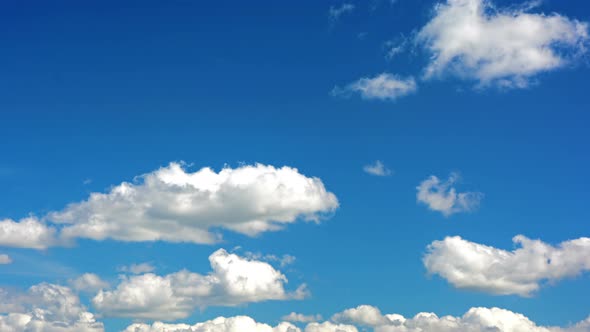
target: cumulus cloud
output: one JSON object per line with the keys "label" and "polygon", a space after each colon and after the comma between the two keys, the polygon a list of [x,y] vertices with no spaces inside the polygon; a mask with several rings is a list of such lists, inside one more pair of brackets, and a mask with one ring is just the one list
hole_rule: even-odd
{"label": "cumulus cloud", "polygon": [[75,290],[85,292],[94,292],[98,291],[102,289],[109,288],[109,283],[101,279],[98,275],[91,273],[86,273],[75,279],[70,280],[70,284]]}
{"label": "cumulus cloud", "polygon": [[472,211],[478,208],[481,200],[484,194],[477,192],[465,192],[457,193],[453,185],[458,181],[459,177],[456,173],[452,173],[447,181],[443,182],[436,176],[432,176],[420,183],[417,189],[417,201],[426,204],[431,210],[441,212],[444,216],[449,216],[455,213]]}
{"label": "cumulus cloud", "polygon": [[215,319],[193,325],[183,324],[166,324],[161,322],[157,322],[151,325],[145,324],[134,324],[128,327],[122,332],[242,332],[246,331],[251,332],[302,332],[299,328],[289,323],[283,322],[275,327],[269,325],[256,322],[252,318],[245,316],[238,316],[229,318],[219,317]]}
{"label": "cumulus cloud", "polygon": [[104,332],[103,324],[96,321],[94,315],[86,310],[80,303],[79,299],[69,288],[51,284],[43,283],[31,287],[26,294],[10,294],[4,290],[0,291],[0,330],[4,332],[22,332],[26,331],[45,332]]}
{"label": "cumulus cloud", "polygon": [[314,315],[305,315],[300,313],[292,312],[291,313],[282,317],[283,322],[284,321],[300,323],[304,323],[317,322],[323,320],[322,316],[318,314]]}
{"label": "cumulus cloud", "polygon": [[265,232],[280,230],[288,224],[301,220],[318,222],[327,214],[334,212],[339,204],[335,195],[327,191],[320,179],[302,175],[297,169],[289,167],[278,168],[259,164],[242,166],[234,169],[227,167],[217,173],[208,167],[192,173],[187,171],[177,162],[139,177],[133,183],[125,182],[113,187],[108,193],[92,193],[86,201],[71,204],[61,211],[52,212],[40,220],[35,218],[28,218],[20,221],[6,220],[0,221],[0,246],[42,249],[52,246],[68,244],[78,237],[99,240],[111,239],[130,242],[153,241],[186,242],[205,244],[216,243],[221,239],[221,235],[210,230],[221,228],[251,236],[255,236]]}
{"label": "cumulus cloud", "polygon": [[435,6],[435,15],[418,33],[417,42],[423,45],[432,54],[430,63],[426,70],[426,79],[446,73],[450,73],[463,78],[475,80],[482,86],[497,84],[504,87],[526,87],[532,77],[537,74],[565,66],[577,56],[585,52],[588,41],[588,24],[557,14],[550,15],[530,13],[534,5],[499,9],[489,0],[448,0]]}
{"label": "cumulus cloud", "polygon": [[59,241],[56,237],[56,229],[33,217],[29,217],[18,221],[7,219],[0,221],[0,246],[22,248],[45,249],[52,246],[58,245]]}
{"label": "cumulus cloud", "polygon": [[337,96],[347,96],[353,93],[358,93],[363,99],[376,100],[393,101],[401,97],[408,95],[417,91],[417,83],[413,77],[404,78],[388,73],[383,73],[374,77],[365,77],[347,85],[343,88],[339,87],[335,87],[332,91],[332,95]]}
{"label": "cumulus cloud", "polygon": [[[274,327],[262,323],[258,323],[252,318],[245,316],[240,316],[228,318],[221,317],[194,325],[182,324],[168,324],[157,322],[151,325],[145,324],[132,324],[123,332],[241,332],[245,331],[260,332],[358,332],[361,326],[361,331],[388,332],[590,332],[590,318],[569,327],[559,327],[539,326],[524,315],[500,308],[470,308],[462,317],[446,316],[440,317],[433,313],[423,312],[409,318],[396,314],[384,314],[376,307],[368,305],[363,305],[356,308],[348,309],[333,316],[332,321],[308,323],[303,330],[289,323],[283,322]],[[341,323],[340,320],[346,320],[347,324]]]}
{"label": "cumulus cloud", "polygon": [[5,254],[0,254],[0,265],[12,264],[12,260],[10,256]]}
{"label": "cumulus cloud", "polygon": [[351,13],[355,8],[354,4],[348,3],[343,3],[342,5],[337,7],[333,6],[330,6],[329,11],[328,13],[331,20],[334,21],[338,20],[342,15],[349,13]]}
{"label": "cumulus cloud", "polygon": [[457,288],[471,289],[501,295],[513,294],[527,296],[538,290],[544,281],[554,282],[567,277],[574,277],[583,272],[590,270],[590,238],[583,238],[562,242],[556,247],[538,240],[534,240],[518,235],[512,239],[518,248],[512,251],[508,251],[468,241],[458,237],[448,237],[441,241],[435,241],[428,246],[427,253],[424,258],[424,264],[429,273],[438,274]]}
{"label": "cumulus cloud", "polygon": [[367,173],[371,175],[380,176],[388,176],[392,174],[392,171],[385,166],[379,159],[372,164],[366,165],[362,169]]}
{"label": "cumulus cloud", "polygon": [[118,269],[121,272],[129,273],[134,274],[142,274],[155,271],[155,267],[149,263],[142,263],[138,264],[132,264],[128,266],[123,266]]}
{"label": "cumulus cloud", "polygon": [[208,275],[203,275],[184,270],[164,276],[160,276],[150,273],[137,276],[125,277],[121,283],[112,291],[101,291],[92,299],[93,304],[99,311],[108,316],[113,316],[167,320],[182,318],[186,317],[197,308],[204,308],[210,306],[232,306],[241,304],[271,300],[301,299],[308,295],[304,284],[296,290],[288,293],[285,289],[285,285],[288,281],[284,275],[269,264],[265,262],[247,259],[220,249],[212,254],[209,258],[212,270]]}

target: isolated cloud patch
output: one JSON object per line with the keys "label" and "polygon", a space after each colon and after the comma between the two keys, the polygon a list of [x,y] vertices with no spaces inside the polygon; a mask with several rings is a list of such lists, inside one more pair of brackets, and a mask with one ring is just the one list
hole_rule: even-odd
{"label": "isolated cloud patch", "polygon": [[212,270],[209,274],[203,275],[184,270],[164,276],[160,276],[150,273],[136,276],[126,277],[113,291],[101,291],[92,299],[93,304],[99,311],[108,316],[112,316],[169,320],[187,317],[197,308],[203,308],[211,306],[234,306],[240,304],[273,300],[301,299],[308,295],[304,284],[292,293],[285,290],[285,285],[288,281],[284,275],[266,262],[246,259],[221,249],[212,254],[209,258]]}
{"label": "isolated cloud patch", "polygon": [[25,331],[46,332],[103,332],[104,328],[102,323],[96,321],[94,315],[86,310],[72,290],[66,287],[45,283],[33,286],[25,294],[12,294],[0,289],[0,331],[7,332],[21,332]]}
{"label": "isolated cloud patch", "polygon": [[378,176],[388,176],[392,174],[392,171],[388,168],[379,160],[378,160],[371,164],[365,165],[362,169],[367,173],[371,175]]}
{"label": "isolated cloud patch", "polygon": [[332,91],[332,95],[337,96],[348,96],[352,94],[358,93],[363,99],[374,100],[392,101],[404,96],[408,95],[417,91],[417,83],[413,77],[404,78],[388,73],[383,73],[377,76],[362,78],[341,88],[342,87],[335,87]]}
{"label": "isolated cloud patch", "polygon": [[0,265],[4,265],[11,264],[12,262],[12,260],[10,256],[6,254],[0,254]]}
{"label": "isolated cloud patch", "polygon": [[556,69],[565,66],[579,55],[585,52],[588,41],[588,24],[557,14],[550,15],[529,13],[532,6],[526,6],[516,9],[499,9],[488,0],[448,0],[435,6],[435,16],[418,32],[417,39],[432,55],[426,71],[426,79],[448,73],[464,78],[478,81],[481,86],[495,84],[506,87],[526,87],[532,77],[539,73]]}
{"label": "isolated cloud patch", "polygon": [[93,273],[86,273],[75,279],[70,280],[70,285],[76,290],[80,292],[96,292],[102,289],[108,288],[110,287],[109,283],[103,280],[97,275]]}
{"label": "isolated cloud patch", "polygon": [[508,251],[468,241],[458,237],[448,237],[441,241],[435,241],[428,246],[428,251],[423,260],[427,271],[432,274],[437,274],[458,288],[469,289],[501,295],[515,294],[522,296],[529,296],[540,288],[544,281],[554,282],[567,277],[574,277],[590,269],[590,238],[583,238],[562,242],[556,247],[538,240],[534,240],[518,235],[512,239],[519,247],[512,251]]}
{"label": "isolated cloud patch", "polygon": [[339,19],[342,15],[349,13],[351,13],[355,8],[354,4],[348,3],[343,3],[342,5],[338,6],[330,6],[328,14],[329,14],[330,20],[335,21]]}
{"label": "isolated cloud patch", "polygon": [[458,174],[452,173],[448,179],[443,182],[437,176],[432,176],[420,183],[417,189],[417,201],[426,205],[431,210],[441,212],[444,216],[449,216],[456,213],[473,211],[479,207],[480,202],[484,195],[479,192],[458,192],[453,186],[459,179]]}

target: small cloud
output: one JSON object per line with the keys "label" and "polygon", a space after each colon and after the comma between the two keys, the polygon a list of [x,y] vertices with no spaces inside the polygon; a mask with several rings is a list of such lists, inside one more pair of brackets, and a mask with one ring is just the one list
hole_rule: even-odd
{"label": "small cloud", "polygon": [[406,37],[402,36],[388,41],[387,41],[382,45],[384,45],[385,53],[385,57],[387,60],[391,60],[403,52],[408,48],[408,40]]}
{"label": "small cloud", "polygon": [[11,263],[13,262],[10,256],[5,254],[0,254],[0,265],[12,264]]}
{"label": "small cloud", "polygon": [[98,275],[91,273],[86,273],[81,276],[75,279],[69,280],[69,282],[74,289],[78,291],[87,292],[96,292],[110,287],[109,283],[101,279]]}
{"label": "small cloud", "polygon": [[84,180],[83,183],[84,185],[88,185],[92,183],[93,181],[92,179],[88,178]]}
{"label": "small cloud", "polygon": [[388,73],[383,73],[379,75],[371,78],[362,78],[354,82],[349,84],[343,88],[337,87],[334,88],[331,93],[334,96],[341,96],[346,97],[353,93],[359,93],[363,99],[374,100],[393,101],[401,97],[408,95],[417,91],[417,83],[413,77],[404,78]]}
{"label": "small cloud", "polygon": [[281,320],[289,322],[300,323],[306,323],[317,322],[323,320],[322,316],[318,314],[314,315],[306,315],[298,313],[292,312],[291,313],[282,317]]}
{"label": "small cloud", "polygon": [[426,204],[430,210],[441,212],[445,216],[449,216],[456,213],[473,211],[479,207],[483,194],[479,192],[460,192],[459,194],[453,186],[459,179],[459,175],[453,172],[446,182],[442,182],[437,176],[432,176],[420,183],[417,189],[417,200],[421,203]]}
{"label": "small cloud", "polygon": [[372,164],[366,165],[362,169],[367,173],[371,175],[378,176],[388,176],[392,174],[392,171],[385,166],[379,159]]}
{"label": "small cloud", "polygon": [[141,274],[152,272],[155,270],[155,267],[149,263],[143,263],[139,264],[132,264],[129,266],[123,266],[118,269],[118,271],[127,273],[136,274],[136,275]]}
{"label": "small cloud", "polygon": [[338,7],[332,6],[329,9],[329,16],[332,21],[336,21],[337,20],[343,15],[351,12],[354,11],[355,7],[353,4],[349,3],[345,3]]}

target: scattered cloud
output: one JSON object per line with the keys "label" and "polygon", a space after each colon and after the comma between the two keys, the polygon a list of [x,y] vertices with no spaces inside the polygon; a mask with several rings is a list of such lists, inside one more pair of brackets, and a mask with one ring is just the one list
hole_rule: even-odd
{"label": "scattered cloud", "polygon": [[449,216],[455,213],[466,212],[472,211],[478,208],[481,200],[484,194],[477,192],[464,192],[458,193],[453,186],[459,179],[459,175],[453,172],[447,181],[443,182],[436,176],[432,176],[422,182],[417,188],[417,201],[426,204],[430,210],[441,212],[444,216]]}
{"label": "scattered cloud", "polygon": [[107,291],[100,291],[92,301],[95,307],[106,316],[110,316],[170,320],[187,317],[197,308],[203,308],[211,306],[233,306],[241,304],[273,300],[302,299],[308,295],[305,285],[301,285],[296,291],[288,292],[284,287],[288,280],[282,273],[265,262],[247,259],[220,249],[212,254],[209,258],[212,270],[208,275],[203,275],[184,270],[164,276],[159,276],[152,273],[129,277],[125,277],[115,290]]}
{"label": "scattered cloud", "polygon": [[381,312],[377,307],[369,305],[360,305],[359,307],[347,309],[342,312],[336,314],[332,316],[332,321],[343,323],[348,323],[357,325],[370,326],[374,326],[385,325],[391,321],[385,316]]}
{"label": "scattered cloud", "polygon": [[75,279],[70,280],[70,284],[72,288],[80,292],[96,292],[110,287],[109,283],[101,279],[98,275],[91,273],[86,273]]}
{"label": "scattered cloud", "polygon": [[40,332],[104,332],[103,324],[96,321],[95,316],[86,310],[72,290],[66,287],[45,283],[31,287],[25,294],[14,294],[4,290],[0,290],[0,312],[6,314],[0,314],[0,330],[7,332],[35,331]]}
{"label": "scattered cloud", "polygon": [[401,97],[408,95],[417,91],[417,83],[413,77],[404,78],[388,73],[383,73],[379,75],[371,78],[362,78],[348,85],[343,88],[339,87],[335,87],[332,91],[332,96],[348,96],[353,93],[358,93],[363,99],[374,100],[393,101]]}
{"label": "scattered cloud", "polygon": [[298,313],[292,312],[291,313],[281,318],[284,321],[299,323],[308,323],[321,321],[323,319],[321,315],[318,314],[314,315],[306,315]]}
{"label": "scattered cloud", "polygon": [[137,274],[142,274],[152,272],[155,270],[155,267],[149,263],[141,263],[139,264],[132,264],[128,266],[123,266],[118,269],[118,271],[126,273]]}
{"label": "scattered cloud", "polygon": [[397,56],[402,53],[408,48],[409,42],[407,38],[403,36],[400,37],[392,40],[389,40],[384,43],[385,53],[385,57],[387,60],[391,60],[395,58]]}
{"label": "scattered cloud", "polygon": [[13,262],[10,256],[6,254],[0,254],[0,265],[4,265],[11,264]]}
{"label": "scattered cloud", "polygon": [[417,34],[416,41],[427,49],[432,55],[425,73],[427,79],[447,73],[463,78],[477,81],[479,86],[497,85],[506,88],[526,88],[535,75],[566,66],[581,54],[585,53],[588,42],[588,23],[575,20],[555,13],[551,15],[528,13],[535,6],[535,2],[527,2],[528,6],[523,6],[499,9],[490,0],[448,0],[435,6],[435,15]]}
{"label": "scattered cloud", "polygon": [[366,165],[362,169],[367,173],[371,175],[378,176],[388,176],[392,174],[392,171],[385,166],[379,159],[372,164]]}
{"label": "scattered cloud", "polygon": [[350,13],[354,11],[355,7],[355,5],[350,3],[343,3],[342,5],[338,6],[330,6],[329,11],[329,16],[330,20],[335,21],[339,19],[342,15]]}
{"label": "scattered cloud", "polygon": [[138,177],[133,183],[125,182],[113,187],[108,193],[92,193],[86,201],[70,204],[63,210],[50,213],[42,219],[31,217],[17,222],[9,219],[0,221],[0,246],[43,249],[53,246],[70,244],[77,238],[100,240],[111,239],[130,242],[155,241],[182,242],[205,244],[217,243],[222,236],[209,230],[222,228],[250,236],[256,236],[265,232],[281,230],[287,224],[302,220],[319,222],[326,214],[333,213],[339,206],[336,196],[326,190],[320,178],[303,176],[296,168],[287,167],[277,168],[260,164],[240,166],[234,169],[227,167],[217,173],[208,167],[192,173],[186,171],[180,163],[171,163],[170,165]]}
{"label": "scattered cloud", "polygon": [[522,296],[529,296],[540,288],[541,284],[545,281],[554,282],[567,277],[574,277],[585,271],[590,271],[590,238],[583,238],[562,242],[556,247],[538,240],[533,240],[518,234],[512,241],[519,247],[512,251],[508,251],[468,241],[458,237],[448,237],[441,241],[435,241],[428,246],[428,251],[424,258],[424,264],[428,272],[432,274],[438,274],[457,288],[469,289],[501,295],[515,294]]}

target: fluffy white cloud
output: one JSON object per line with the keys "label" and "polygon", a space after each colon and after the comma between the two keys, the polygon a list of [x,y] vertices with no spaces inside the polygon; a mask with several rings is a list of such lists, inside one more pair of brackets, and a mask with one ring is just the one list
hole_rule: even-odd
{"label": "fluffy white cloud", "polygon": [[354,4],[348,3],[343,3],[340,7],[330,6],[329,11],[329,16],[332,21],[338,20],[341,16],[347,13],[351,13],[355,8]]}
{"label": "fluffy white cloud", "polygon": [[549,15],[528,13],[532,6],[524,6],[520,8],[499,9],[487,0],[448,0],[437,5],[433,19],[423,27],[417,36],[417,41],[425,46],[432,54],[431,61],[426,71],[426,78],[449,72],[464,78],[477,80],[480,85],[498,84],[507,87],[526,87],[531,77],[539,73],[562,67],[578,54],[585,52],[588,41],[588,24],[556,14]]}
{"label": "fluffy white cloud", "polygon": [[386,324],[390,321],[386,317],[382,315],[381,311],[377,308],[373,306],[367,305],[360,305],[359,307],[347,309],[340,313],[338,313],[332,316],[332,321],[344,323],[349,323],[367,326],[376,326]]}
{"label": "fluffy white cloud", "polygon": [[590,270],[590,238],[583,238],[562,242],[556,247],[538,240],[532,240],[520,235],[513,238],[514,243],[520,247],[512,251],[508,251],[468,241],[458,237],[448,237],[441,241],[436,241],[428,246],[428,251],[424,258],[424,264],[430,274],[438,274],[457,288],[472,289],[501,295],[512,294],[527,296],[538,290],[542,281],[549,281],[553,282],[568,277],[573,277]]}
{"label": "fluffy white cloud", "polygon": [[126,328],[123,332],[247,332],[301,332],[301,330],[295,326],[285,322],[281,323],[275,327],[266,324],[258,323],[251,318],[246,316],[237,316],[228,318],[223,317],[219,317],[215,319],[193,325],[183,324],[166,324],[161,322],[157,322],[151,325],[145,324],[134,324]]}
{"label": "fluffy white cloud", "polygon": [[335,195],[327,191],[319,178],[303,176],[297,169],[289,167],[277,168],[260,164],[223,169],[217,173],[208,167],[192,173],[186,171],[181,164],[172,163],[166,167],[138,177],[133,183],[124,182],[114,187],[108,193],[92,193],[87,201],[71,204],[61,211],[53,212],[41,219],[27,218],[17,222],[9,219],[0,221],[0,246],[42,249],[58,245],[67,245],[77,238],[85,238],[97,240],[111,239],[130,242],[153,241],[186,242],[206,244],[217,243],[222,236],[209,230],[222,228],[250,236],[255,236],[264,232],[280,230],[287,224],[302,220],[319,222],[324,215],[334,212],[339,204]]}
{"label": "fluffy white cloud", "polygon": [[[182,324],[168,324],[157,322],[151,325],[143,324],[134,324],[128,327],[124,332],[241,332],[245,331],[260,332],[356,332],[360,330],[355,326],[362,326],[362,331],[387,332],[590,332],[590,317],[579,323],[569,327],[551,327],[539,326],[524,315],[500,308],[471,308],[461,317],[449,316],[440,317],[433,313],[421,312],[410,319],[398,314],[382,314],[378,308],[367,305],[363,305],[356,308],[346,310],[333,316],[336,321],[318,322],[309,323],[303,330],[289,323],[283,322],[273,328],[269,325],[258,323],[251,318],[246,316],[227,318],[221,317],[194,325]],[[353,325],[344,324],[337,322],[343,319]]]}
{"label": "fluffy white cloud", "polygon": [[70,281],[71,286],[77,291],[90,292],[94,292],[98,291],[102,289],[109,288],[109,283],[101,279],[98,275],[91,273],[85,273],[79,277]]}
{"label": "fluffy white cloud", "polygon": [[209,259],[213,271],[207,275],[202,275],[184,270],[164,276],[159,276],[151,273],[137,276],[126,277],[113,291],[100,291],[92,301],[95,307],[107,316],[114,316],[168,320],[186,317],[197,307],[201,308],[218,305],[229,306],[247,303],[271,300],[301,299],[308,295],[304,284],[293,292],[286,291],[284,287],[288,280],[281,272],[276,270],[266,262],[251,260],[232,254],[220,249],[212,254]]}
{"label": "fluffy white cloud", "polygon": [[317,314],[318,315],[306,315],[294,312],[291,312],[291,313],[287,315],[282,317],[282,320],[292,322],[303,323],[307,323],[320,321],[323,319],[321,315]]}
{"label": "fluffy white cloud", "polygon": [[0,264],[2,265],[11,264],[12,262],[12,260],[10,256],[5,254],[0,254]]}
{"label": "fluffy white cloud", "polygon": [[335,324],[330,322],[316,323],[315,322],[307,325],[304,331],[307,332],[358,332],[358,330],[355,326],[342,324]]}
{"label": "fluffy white cloud", "polygon": [[155,269],[155,267],[149,263],[142,263],[138,264],[132,264],[129,266],[123,266],[118,269],[121,272],[128,272],[134,274],[142,274],[150,272],[153,272]]}
{"label": "fluffy white cloud", "polygon": [[55,228],[48,226],[44,223],[33,217],[29,217],[18,221],[7,219],[0,221],[0,246],[23,248],[44,249],[58,244],[58,240],[56,238],[56,232]]}
{"label": "fluffy white cloud", "polygon": [[362,168],[366,173],[377,176],[387,176],[392,174],[392,171],[385,166],[379,159],[372,164],[366,165]]}
{"label": "fluffy white cloud", "polygon": [[457,174],[452,173],[448,180],[443,183],[437,176],[432,176],[422,182],[417,188],[417,201],[426,204],[431,210],[441,212],[444,216],[449,216],[455,213],[472,211],[478,207],[484,194],[477,192],[467,192],[457,193],[456,189],[452,186],[459,178]]}
{"label": "fluffy white cloud", "polygon": [[346,310],[333,316],[336,321],[344,320],[354,324],[372,328],[376,332],[503,332],[590,332],[590,318],[573,326],[564,328],[539,326],[523,315],[508,310],[497,308],[472,308],[461,317],[448,316],[440,317],[433,313],[420,313],[411,318],[406,318],[398,314],[390,314],[382,315],[378,308],[367,305],[363,305],[356,308]]}
{"label": "fluffy white cloud", "polygon": [[335,87],[332,91],[332,95],[337,96],[346,96],[352,93],[359,93],[363,99],[371,99],[392,101],[417,91],[417,83],[413,77],[404,78],[388,73],[383,73],[370,79],[369,77],[363,78],[349,84],[343,88]]}
{"label": "fluffy white cloud", "polygon": [[26,294],[9,294],[4,291],[0,292],[4,296],[0,297],[0,312],[6,315],[0,315],[0,331],[7,332],[23,332],[27,331],[44,332],[104,332],[103,324],[96,321],[94,315],[86,310],[80,303],[79,299],[69,288],[51,284],[44,283],[31,287]]}

